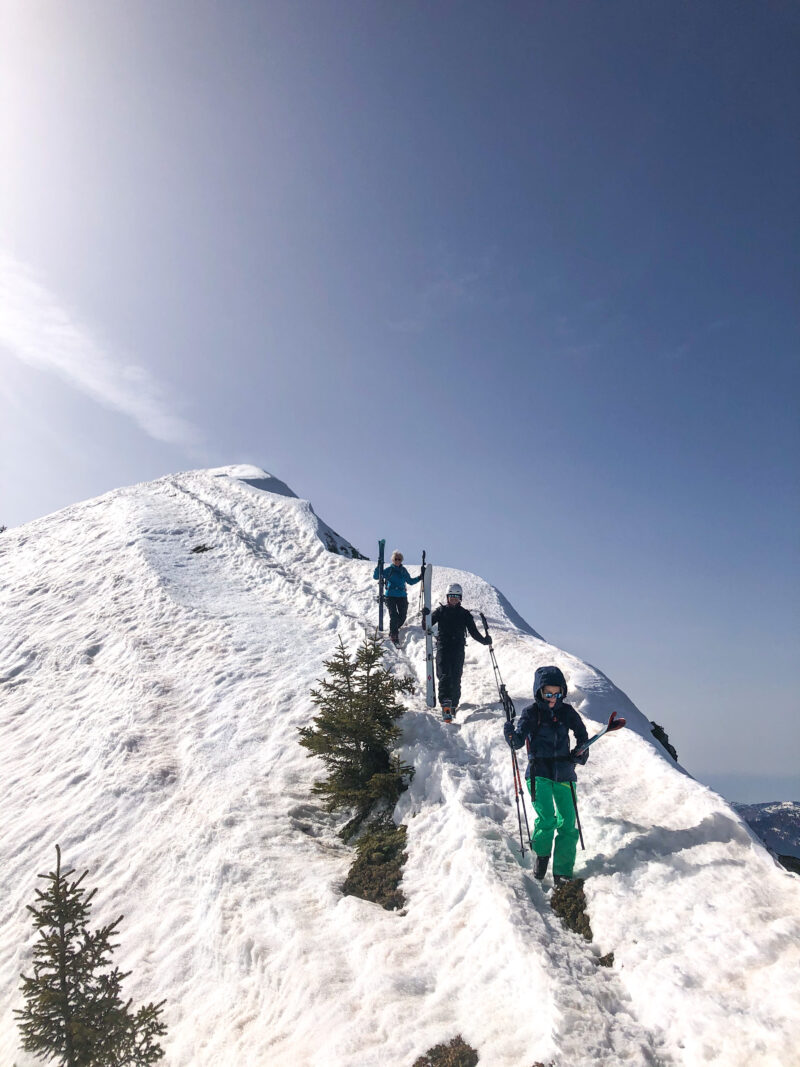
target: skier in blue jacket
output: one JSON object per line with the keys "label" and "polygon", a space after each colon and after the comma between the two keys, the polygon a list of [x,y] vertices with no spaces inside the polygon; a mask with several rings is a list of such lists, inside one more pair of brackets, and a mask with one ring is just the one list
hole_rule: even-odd
{"label": "skier in blue jacket", "polygon": [[[507,743],[518,749],[527,741],[529,758],[526,779],[536,815],[531,847],[536,856],[534,875],[539,881],[544,878],[555,839],[553,874],[556,886],[570,880],[573,875],[579,831],[576,826],[575,765],[587,763],[588,751],[579,756],[574,753],[588,740],[588,733],[580,716],[572,706],[564,702],[567,692],[566,680],[558,666],[544,666],[536,670],[534,684],[534,702],[524,708],[515,726],[510,722],[504,723],[504,733]],[[570,731],[574,736],[576,745],[570,748]]]}
{"label": "skier in blue jacket", "polygon": [[[385,589],[385,596],[390,618],[390,638],[395,645],[399,645],[399,631],[406,619],[408,610],[408,602],[406,586],[418,583],[423,575],[422,569],[416,578],[412,578],[409,573],[403,565],[403,554],[398,550],[394,550],[391,557],[391,565],[383,567],[383,576],[386,584]],[[375,569],[373,577],[376,581],[380,579],[380,564]]]}

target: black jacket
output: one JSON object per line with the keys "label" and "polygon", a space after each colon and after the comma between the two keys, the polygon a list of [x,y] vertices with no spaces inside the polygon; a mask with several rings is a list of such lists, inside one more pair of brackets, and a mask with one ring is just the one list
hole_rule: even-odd
{"label": "black jacket", "polygon": [[[576,781],[575,762],[570,756],[571,748],[583,744],[588,738],[588,733],[579,714],[571,705],[559,702],[552,712],[544,702],[538,699],[523,709],[510,740],[515,748],[519,748],[529,740],[529,762],[525,777],[538,776],[561,782]],[[575,735],[575,746],[570,745],[570,731]],[[585,763],[585,757],[580,757],[578,762]]]}
{"label": "black jacket", "polygon": [[473,616],[460,604],[453,605],[443,604],[438,606],[432,613],[431,620],[432,625],[438,625],[438,640],[440,645],[457,644],[463,646],[466,642],[466,631],[477,641],[485,645],[489,644],[489,639],[481,634],[477,629]]}

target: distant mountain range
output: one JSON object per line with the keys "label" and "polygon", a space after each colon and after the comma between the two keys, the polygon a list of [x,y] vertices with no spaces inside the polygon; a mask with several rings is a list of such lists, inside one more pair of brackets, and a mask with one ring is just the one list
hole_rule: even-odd
{"label": "distant mountain range", "polygon": [[[746,804],[734,804],[733,806],[770,850],[776,853],[787,868],[800,874],[800,803],[792,801]],[[797,861],[796,863],[786,862],[787,859]]]}

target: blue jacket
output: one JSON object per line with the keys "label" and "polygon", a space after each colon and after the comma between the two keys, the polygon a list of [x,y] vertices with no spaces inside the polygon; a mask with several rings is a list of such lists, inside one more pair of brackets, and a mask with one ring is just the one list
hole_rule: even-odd
{"label": "blue jacket", "polygon": [[[588,733],[579,714],[571,705],[558,702],[552,712],[544,701],[538,697],[534,702],[524,708],[509,739],[515,748],[520,748],[527,740],[529,760],[525,777],[543,777],[559,782],[576,781],[575,763],[586,763],[587,753],[575,760],[570,756],[571,749],[584,743],[588,738]],[[556,685],[560,682],[548,679],[541,684]],[[575,735],[575,746],[570,745],[570,731]]]}
{"label": "blue jacket", "polygon": [[[406,584],[416,584],[421,580],[422,574],[413,579],[404,566],[398,566],[391,564],[384,567],[383,574],[386,583],[385,596],[406,598],[407,594]],[[380,577],[379,564],[374,571],[373,577],[376,581]]]}

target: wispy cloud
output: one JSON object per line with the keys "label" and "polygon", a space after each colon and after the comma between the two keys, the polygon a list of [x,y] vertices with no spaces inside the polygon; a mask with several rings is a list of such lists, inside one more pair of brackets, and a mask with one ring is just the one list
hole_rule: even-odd
{"label": "wispy cloud", "polygon": [[683,360],[691,353],[693,358],[697,358],[701,353],[704,345],[717,334],[729,328],[733,324],[731,319],[723,318],[714,320],[695,330],[679,344],[667,350],[664,354],[665,359],[678,362]]}
{"label": "wispy cloud", "polygon": [[444,249],[438,248],[426,268],[427,277],[418,291],[411,299],[411,313],[389,322],[389,327],[397,332],[417,333],[422,332],[436,320],[458,308],[475,301],[485,280],[492,274],[494,265],[494,252],[488,252],[478,261],[467,266],[454,263],[451,257]]}
{"label": "wispy cloud", "polygon": [[174,413],[159,384],[144,367],[115,360],[89,330],[42,285],[31,268],[0,249],[0,345],[22,363],[52,372],[105,407],[118,411],[131,418],[150,438],[193,451],[199,446],[199,433],[189,422]]}

